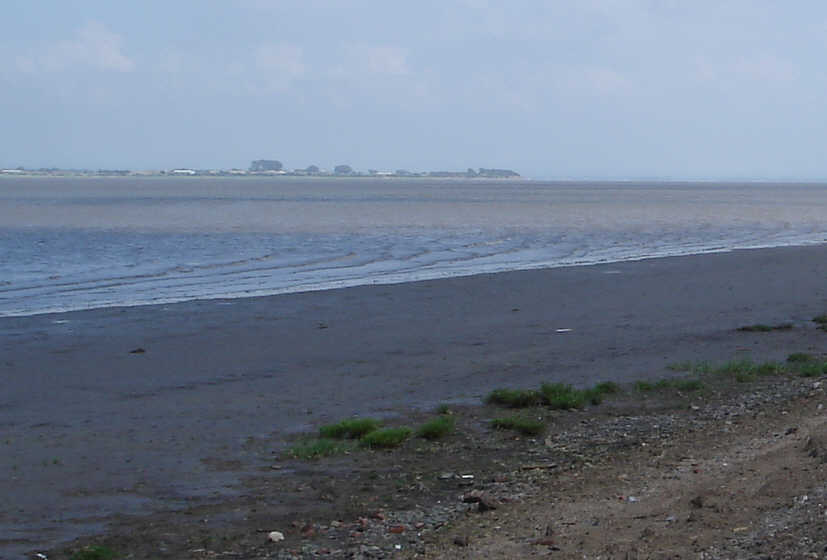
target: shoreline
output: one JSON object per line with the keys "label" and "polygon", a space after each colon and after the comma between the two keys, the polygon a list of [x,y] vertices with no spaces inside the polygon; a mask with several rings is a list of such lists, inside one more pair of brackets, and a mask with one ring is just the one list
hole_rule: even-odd
{"label": "shoreline", "polygon": [[[413,413],[438,402],[479,402],[479,397],[497,386],[530,387],[549,380],[584,386],[603,381],[625,382],[666,377],[668,363],[698,359],[723,362],[737,356],[781,360],[791,351],[806,351],[822,333],[804,331],[801,326],[827,309],[827,245],[749,250],[494,274],[231,300],[217,300],[0,318],[0,372],[7,383],[0,401],[0,424],[6,442],[0,470],[13,475],[0,483],[0,491],[14,505],[0,511],[0,532],[28,544],[27,549],[54,544],[101,530],[101,520],[120,514],[142,515],[187,504],[215,502],[242,492],[241,481],[282,447],[290,434],[356,414],[393,417]],[[789,323],[797,328],[762,338],[734,333],[742,325]],[[231,469],[210,468],[216,457],[239,462]]]}
{"label": "shoreline", "polygon": [[[276,289],[266,289],[253,293],[248,290],[243,292],[230,292],[209,297],[198,296],[132,303],[104,304],[85,307],[54,309],[0,313],[0,318],[19,318],[113,309],[124,309],[174,305],[193,302],[204,303],[219,301],[229,302],[239,300],[304,294],[362,287],[377,287],[433,281],[470,278],[489,275],[597,266],[665,259],[754,251],[827,246],[827,240],[800,242],[784,245],[761,245],[742,247],[716,247],[683,253],[673,253],[588,261],[562,262],[558,264],[542,263],[535,263],[517,267],[458,274],[440,273],[432,276],[400,273],[390,273],[378,278],[348,280],[336,280],[318,284]],[[401,276],[407,277],[403,279],[393,279]]]}

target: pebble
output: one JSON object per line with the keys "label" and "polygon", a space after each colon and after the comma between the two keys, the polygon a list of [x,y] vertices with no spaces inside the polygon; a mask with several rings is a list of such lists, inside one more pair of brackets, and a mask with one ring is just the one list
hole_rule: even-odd
{"label": "pebble", "polygon": [[274,542],[274,543],[282,541],[285,539],[284,534],[278,531],[273,531],[268,534],[268,539],[270,542]]}
{"label": "pebble", "polygon": [[469,544],[469,538],[466,536],[458,536],[453,539],[453,544],[457,546],[463,547],[467,547]]}

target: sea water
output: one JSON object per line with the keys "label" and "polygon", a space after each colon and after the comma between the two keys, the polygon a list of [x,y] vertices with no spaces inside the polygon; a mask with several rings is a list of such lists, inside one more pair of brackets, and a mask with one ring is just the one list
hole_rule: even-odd
{"label": "sea water", "polygon": [[513,270],[597,263],[748,248],[823,243],[827,238],[827,184],[583,182],[277,177],[203,178],[154,177],[88,178],[0,177],[0,316],[217,298],[232,298],[372,284],[392,283]]}

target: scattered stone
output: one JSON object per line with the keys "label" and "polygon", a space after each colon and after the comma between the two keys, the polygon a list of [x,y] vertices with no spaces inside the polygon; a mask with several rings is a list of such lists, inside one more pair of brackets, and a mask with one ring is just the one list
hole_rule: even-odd
{"label": "scattered stone", "polygon": [[282,541],[285,539],[284,534],[278,531],[273,531],[268,534],[268,541],[275,543],[278,542]]}
{"label": "scattered stone", "polygon": [[304,526],[303,526],[300,532],[302,537],[305,538],[309,538],[315,535],[316,531],[312,524],[308,524]]}
{"label": "scattered stone", "polygon": [[139,347],[128,352],[131,354],[142,354],[146,352],[145,348]]}
{"label": "scattered stone", "polygon": [[449,480],[455,478],[455,474],[451,472],[444,472],[440,474],[438,478],[441,480]]}
{"label": "scattered stone", "polygon": [[400,534],[405,532],[405,527],[402,525],[395,525],[388,528],[388,532],[395,534]]}
{"label": "scattered stone", "polygon": [[476,503],[478,506],[478,511],[481,512],[497,509],[498,504],[494,498],[485,492],[478,490],[473,490],[463,496],[462,501],[465,503]]}
{"label": "scattered stone", "polygon": [[823,437],[816,437],[810,436],[807,441],[804,447],[805,452],[811,457],[820,459],[822,463],[827,462],[827,453],[825,453],[825,443]]}
{"label": "scattered stone", "polygon": [[470,544],[469,541],[469,537],[467,536],[456,536],[453,540],[453,544],[460,547],[466,547]]}
{"label": "scattered stone", "polygon": [[698,509],[703,507],[703,497],[699,495],[690,500],[690,505],[694,508]]}
{"label": "scattered stone", "polygon": [[540,538],[532,541],[531,540],[531,544],[535,545],[548,546],[553,546],[556,544],[554,540],[550,538]]}

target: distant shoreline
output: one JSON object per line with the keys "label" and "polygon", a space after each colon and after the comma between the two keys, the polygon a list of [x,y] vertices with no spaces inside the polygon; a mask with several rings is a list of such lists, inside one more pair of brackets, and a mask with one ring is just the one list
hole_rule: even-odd
{"label": "distant shoreline", "polygon": [[59,169],[55,168],[32,170],[18,169],[0,169],[0,177],[103,177],[107,178],[122,177],[172,177],[176,178],[231,177],[265,177],[269,178],[286,177],[299,177],[333,179],[441,179],[473,180],[478,179],[523,179],[519,173],[508,169],[499,169],[479,168],[478,172],[470,168],[466,171],[441,171],[411,172],[400,170],[393,172],[384,172],[372,171],[367,173],[355,171],[340,173],[323,170],[316,171],[298,170],[280,170],[258,171],[235,169],[213,169],[207,170],[185,169],[157,170],[121,170]]}

